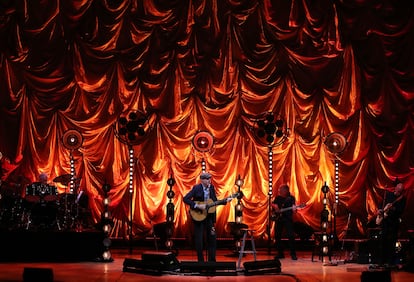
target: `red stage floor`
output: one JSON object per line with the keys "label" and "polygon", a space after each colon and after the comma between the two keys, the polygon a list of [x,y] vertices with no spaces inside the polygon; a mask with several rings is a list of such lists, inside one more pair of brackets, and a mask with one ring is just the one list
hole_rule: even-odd
{"label": "red stage floor", "polygon": [[[324,263],[317,258],[312,261],[311,251],[298,251],[298,260],[294,261],[289,258],[281,259],[281,272],[276,274],[260,274],[252,276],[246,276],[243,269],[230,274],[232,276],[216,275],[212,274],[204,275],[197,273],[182,273],[178,271],[158,276],[150,274],[146,274],[123,271],[123,265],[126,258],[141,260],[143,252],[153,251],[153,249],[136,248],[131,250],[125,249],[111,249],[113,262],[69,262],[0,262],[0,281],[23,281],[23,271],[28,268],[39,270],[42,276],[45,270],[53,273],[54,281],[115,281],[119,282],[136,281],[175,281],[179,280],[186,281],[251,281],[255,279],[262,281],[328,281],[332,282],[339,281],[349,282],[354,281],[361,281],[361,274],[369,269],[369,264],[345,263],[338,257],[329,261],[326,257]],[[414,281],[414,273],[401,270],[391,270],[391,277],[393,282],[409,282]],[[238,257],[227,250],[218,249],[217,262],[233,262],[237,263]],[[196,253],[191,250],[180,250],[176,257],[179,262],[196,261]],[[267,249],[259,249],[257,255],[257,261],[274,260],[274,254],[269,254]],[[246,254],[242,260],[242,268],[244,262],[253,262],[253,254]],[[381,270],[369,270],[375,274]],[[376,282],[385,281],[374,278]],[[338,265],[331,265],[337,261]],[[38,275],[39,271],[34,273]]]}

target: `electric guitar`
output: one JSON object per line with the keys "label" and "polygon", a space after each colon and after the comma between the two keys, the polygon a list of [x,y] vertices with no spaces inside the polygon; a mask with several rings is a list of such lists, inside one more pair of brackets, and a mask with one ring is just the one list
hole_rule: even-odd
{"label": "electric guitar", "polygon": [[386,204],[386,206],[382,209],[380,209],[376,219],[376,224],[380,226],[384,218],[386,218],[388,215],[389,210],[393,207],[394,204],[398,202],[398,201],[402,199],[403,195],[402,193],[394,202]]}
{"label": "electric guitar", "polygon": [[213,201],[214,200],[210,199],[209,198],[207,202],[201,201],[195,201],[196,205],[202,204],[206,204],[206,208],[203,210],[198,208],[190,209],[189,212],[191,217],[196,221],[201,221],[205,219],[209,213],[214,213],[216,210],[216,205],[220,205],[225,203],[230,199],[236,198],[239,194],[240,193],[235,193],[230,196],[225,198],[221,200]]}
{"label": "electric guitar", "polygon": [[303,203],[297,206],[293,206],[280,209],[278,211],[274,211],[271,215],[271,220],[273,221],[277,221],[283,212],[291,210],[294,210],[303,208],[307,205]]}

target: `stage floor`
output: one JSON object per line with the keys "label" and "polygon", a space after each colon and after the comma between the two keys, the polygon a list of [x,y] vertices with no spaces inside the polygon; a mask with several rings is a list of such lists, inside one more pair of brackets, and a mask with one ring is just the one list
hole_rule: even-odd
{"label": "stage floor", "polygon": [[[123,272],[123,265],[126,258],[140,260],[143,252],[150,252],[155,250],[142,248],[128,249],[111,249],[113,262],[4,262],[0,263],[0,281],[22,281],[24,269],[47,270],[53,273],[54,281],[115,281],[119,282],[138,281],[175,281],[179,279],[185,281],[230,281],[251,281],[257,277],[262,281],[277,281],[281,282],[288,281],[318,281],[343,282],[361,281],[361,274],[369,270],[370,264],[345,263],[338,257],[321,261],[316,257],[312,262],[312,253],[308,251],[298,251],[298,260],[294,261],[289,258],[280,259],[281,265],[281,272],[276,274],[260,274],[248,277],[241,269],[231,276],[217,275],[204,275],[189,273],[172,272],[167,274],[157,275],[128,272]],[[414,281],[414,273],[401,270],[391,270],[392,282],[409,282]],[[238,257],[228,250],[218,249],[217,254],[217,262],[234,262],[237,266]],[[191,250],[179,250],[176,257],[179,262],[189,261],[196,261],[196,253]],[[275,254],[265,249],[257,249],[257,260],[273,260]],[[242,268],[244,263],[253,261],[253,254],[246,254],[242,260]],[[383,281],[376,278],[376,282]]]}

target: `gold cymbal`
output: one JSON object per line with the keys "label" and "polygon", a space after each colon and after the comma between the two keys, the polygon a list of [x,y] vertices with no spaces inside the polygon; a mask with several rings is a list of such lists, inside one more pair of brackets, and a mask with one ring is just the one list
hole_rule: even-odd
{"label": "gold cymbal", "polygon": [[65,174],[63,175],[58,176],[52,180],[54,181],[52,182],[55,182],[60,183],[65,185],[69,183],[71,179],[71,174]]}

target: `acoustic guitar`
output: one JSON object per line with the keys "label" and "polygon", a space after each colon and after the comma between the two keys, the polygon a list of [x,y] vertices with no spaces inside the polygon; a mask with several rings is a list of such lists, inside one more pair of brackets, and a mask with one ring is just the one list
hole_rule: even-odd
{"label": "acoustic guitar", "polygon": [[225,203],[230,199],[236,198],[239,194],[240,193],[235,193],[230,196],[220,200],[214,201],[212,199],[208,199],[208,201],[207,202],[201,201],[195,201],[196,205],[202,204],[206,204],[206,208],[203,210],[197,208],[191,209],[189,211],[191,217],[196,221],[201,221],[205,219],[209,213],[214,213],[216,210],[216,205],[220,205]]}
{"label": "acoustic guitar", "polygon": [[303,203],[298,206],[293,206],[280,209],[278,211],[274,211],[271,216],[271,220],[273,221],[277,221],[283,212],[291,210],[294,210],[303,208],[307,205]]}

